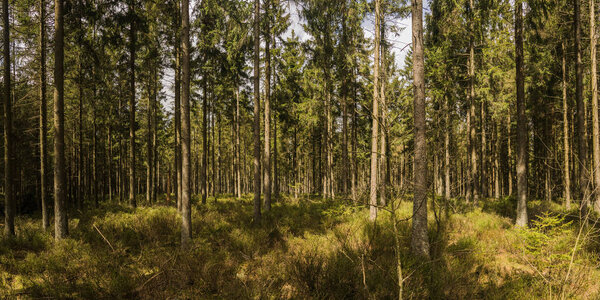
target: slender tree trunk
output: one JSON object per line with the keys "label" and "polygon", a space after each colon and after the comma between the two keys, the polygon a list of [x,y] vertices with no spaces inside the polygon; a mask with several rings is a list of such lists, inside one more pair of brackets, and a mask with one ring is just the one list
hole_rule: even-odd
{"label": "slender tree trunk", "polygon": [[[476,139],[477,141],[476,131],[477,125],[476,127],[475,108],[476,104],[475,93],[475,65],[474,44],[473,35],[471,34],[469,38],[469,63],[468,67],[469,87],[469,104],[470,106],[469,111],[470,119],[469,136],[471,147],[470,146],[471,152],[470,154],[471,158],[470,165],[471,169],[470,184],[472,190],[473,204],[477,204],[480,194],[480,180],[478,172],[477,154]],[[469,15],[471,27],[471,31],[474,21],[474,0],[469,0]]]}
{"label": "slender tree trunk", "polygon": [[494,177],[494,198],[499,199],[501,194],[500,177],[500,165],[499,161],[500,151],[500,136],[499,127],[496,121],[493,121],[494,127],[493,131],[494,135]]}
{"label": "slender tree trunk", "polygon": [[576,69],[576,95],[577,117],[578,154],[579,178],[579,195],[582,200],[581,205],[585,208],[588,204],[588,186],[587,159],[588,155],[587,148],[586,123],[585,118],[585,106],[583,98],[583,71],[582,60],[581,37],[581,27],[580,4],[580,0],[574,0],[574,6],[575,24],[574,28],[575,32]]}
{"label": "slender tree trunk", "polygon": [[[58,240],[65,238],[68,234],[68,225],[66,207],[66,184],[65,161],[64,126],[64,70],[63,66],[64,60],[64,43],[63,10],[63,0],[55,0],[55,38],[54,42],[55,48],[54,87],[54,131],[55,135],[54,140],[54,197],[55,231],[55,239]],[[6,177],[10,176],[10,168],[7,163],[7,167]],[[11,189],[7,189],[7,198]],[[9,106],[7,111],[11,112]],[[11,124],[9,119],[8,124]]]}
{"label": "slender tree trunk", "polygon": [[411,247],[414,254],[418,256],[429,257],[429,248],[427,218],[427,150],[426,127],[425,94],[424,58],[423,35],[422,0],[412,0],[412,34],[414,51],[413,52],[414,99],[415,151],[414,168],[414,191],[413,212],[412,235]]}
{"label": "slender tree trunk", "polygon": [[380,29],[381,33],[380,38],[380,52],[381,50],[380,59],[381,63],[380,74],[381,78],[380,83],[381,88],[379,96],[381,104],[381,117],[380,121],[381,137],[381,144],[380,149],[381,155],[379,161],[380,175],[381,173],[380,182],[380,204],[385,207],[386,203],[386,198],[387,186],[389,185],[388,168],[387,143],[387,114],[386,91],[386,82],[387,84],[386,72],[387,64],[386,66],[385,27],[385,8],[380,16]]}
{"label": "slender tree trunk", "polygon": [[46,31],[45,27],[46,17],[46,7],[45,0],[39,0],[40,10],[40,121],[40,171],[40,181],[42,220],[42,224],[45,231],[50,227],[50,222],[47,199],[48,186],[47,177],[47,108],[46,93]]}
{"label": "slender tree trunk", "polygon": [[562,82],[563,126],[563,131],[564,153],[564,172],[563,176],[564,180],[564,189],[565,205],[568,211],[571,205],[571,183],[570,174],[569,133],[569,126],[567,88],[567,81],[566,52],[566,48],[564,42],[562,44]]}
{"label": "slender tree trunk", "polygon": [[129,67],[130,69],[130,91],[129,106],[130,110],[129,115],[129,130],[130,140],[129,185],[129,203],[135,208],[137,205],[135,196],[136,192],[136,173],[135,138],[135,68],[136,46],[136,31],[134,15],[135,15],[134,8],[134,4],[130,2],[129,5],[129,12],[131,20],[129,33],[130,43],[129,47],[130,55]]}
{"label": "slender tree trunk", "polygon": [[521,0],[517,0],[515,14],[515,43],[516,55],[515,59],[516,63],[516,83],[517,99],[516,103],[517,111],[517,199],[517,212],[516,225],[519,227],[526,227],[528,222],[527,213],[527,194],[528,190],[527,181],[527,163],[528,157],[527,149],[528,144],[527,127],[525,111],[524,83],[523,64],[523,15],[522,4]]}
{"label": "slender tree trunk", "polygon": [[[11,69],[10,46],[10,38],[9,7],[8,0],[3,0],[3,24],[4,30],[3,34],[4,38],[3,56],[4,62],[4,112],[4,146],[5,150],[4,154],[5,188],[5,224],[4,231],[6,236],[15,236],[15,226],[14,222],[15,216],[16,206],[14,194],[13,161],[12,138],[12,121],[11,98]],[[56,10],[62,13],[62,9]],[[62,22],[61,25],[60,29],[62,29]]]}
{"label": "slender tree trunk", "polygon": [[444,137],[444,196],[447,201],[451,198],[450,175],[450,133],[452,130],[452,125],[450,120],[450,116],[449,97],[445,94],[444,109],[445,124]]}
{"label": "slender tree trunk", "polygon": [[487,142],[486,137],[487,139],[486,126],[486,103],[485,99],[481,99],[481,114],[480,118],[481,134],[481,166],[480,175],[481,173],[480,182],[480,187],[481,197],[485,198],[488,196],[487,185]]}
{"label": "slender tree trunk", "polygon": [[[181,68],[180,64],[181,56],[181,47],[180,30],[177,30],[175,44],[175,81],[174,85],[175,91],[174,90],[175,114],[175,154],[176,180],[176,185],[174,189],[175,193],[178,211],[181,212],[182,179],[181,137],[181,110],[180,106],[181,76]],[[177,22],[176,27],[179,28],[180,18],[180,7],[177,5],[178,11],[177,16]],[[177,1],[177,4],[181,2]]]}
{"label": "slender tree trunk", "polygon": [[241,189],[242,188],[241,183],[242,178],[241,174],[241,170],[240,141],[240,114],[239,91],[239,87],[236,87],[236,137],[235,142],[236,146],[235,151],[236,163],[235,161],[236,167],[235,173],[236,179],[236,195],[239,200],[242,194]]}
{"label": "slender tree trunk", "polygon": [[512,196],[513,194],[513,168],[512,157],[511,128],[512,126],[510,108],[509,111],[507,119],[507,153],[508,175],[508,195]]}
{"label": "slender tree trunk", "polygon": [[377,210],[378,201],[377,203],[378,181],[378,145],[379,123],[379,89],[380,41],[381,11],[380,13],[381,0],[375,0],[375,38],[374,61],[373,65],[374,67],[373,100],[372,123],[371,152],[370,198],[369,203],[370,212],[369,217],[370,221],[375,221],[377,216]]}
{"label": "slender tree trunk", "polygon": [[181,101],[181,131],[182,165],[182,208],[181,212],[182,216],[182,227],[181,236],[182,248],[188,248],[191,242],[192,234],[191,205],[191,174],[190,131],[190,76],[190,66],[189,15],[189,0],[182,0],[182,54],[183,62],[182,66],[183,88],[183,93]]}
{"label": "slender tree trunk", "polygon": [[261,162],[260,127],[260,0],[254,0],[255,7],[254,16],[254,96],[254,122],[253,126],[254,146],[254,206],[253,219],[255,223],[260,222],[261,214]]}
{"label": "slender tree trunk", "polygon": [[594,198],[594,209],[596,212],[600,212],[600,192],[598,192],[600,185],[600,130],[598,112],[598,92],[597,73],[596,50],[596,46],[597,38],[595,28],[595,17],[594,0],[590,0],[590,45],[591,67],[591,83],[592,105],[592,115],[593,131],[592,135],[593,139],[593,168],[594,188],[593,192]]}
{"label": "slender tree trunk", "polygon": [[265,0],[265,22],[266,26],[265,45],[265,82],[264,86],[265,90],[264,111],[264,166],[263,171],[264,175],[263,190],[264,194],[265,212],[270,211],[271,207],[271,144],[270,140],[271,128],[270,119],[271,121],[270,104],[271,67],[270,64],[270,43],[271,39],[270,26],[270,18],[269,14],[271,9],[269,0]]}
{"label": "slender tree trunk", "polygon": [[149,81],[148,86],[148,91],[147,114],[147,123],[147,151],[146,172],[146,200],[149,206],[152,202],[152,191],[153,189],[152,184],[153,166],[152,139],[152,103],[151,84]]}

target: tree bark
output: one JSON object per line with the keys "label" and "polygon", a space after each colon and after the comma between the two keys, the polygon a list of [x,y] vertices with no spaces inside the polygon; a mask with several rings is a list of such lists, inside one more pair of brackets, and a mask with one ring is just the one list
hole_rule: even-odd
{"label": "tree bark", "polygon": [[412,36],[414,49],[413,54],[414,98],[415,151],[414,162],[414,189],[413,212],[412,235],[411,245],[412,251],[415,255],[429,258],[429,248],[427,218],[427,151],[426,128],[425,93],[424,57],[423,34],[422,0],[412,0]]}
{"label": "tree bark", "polygon": [[447,201],[451,198],[450,175],[450,133],[452,130],[452,125],[450,121],[450,116],[449,97],[445,94],[444,109],[445,124],[444,137],[444,197]]}
{"label": "tree bark", "polygon": [[131,1],[129,4],[129,12],[131,20],[129,33],[130,43],[129,47],[130,57],[129,65],[130,71],[130,91],[129,106],[130,110],[129,115],[130,154],[129,156],[130,160],[129,165],[129,203],[135,208],[137,205],[135,196],[136,192],[136,169],[135,142],[135,68],[136,46],[136,31],[134,15],[135,15],[134,9],[134,5]]}
{"label": "tree bark", "polygon": [[[55,51],[54,84],[54,131],[55,135],[54,140],[54,203],[55,225],[55,239],[58,240],[65,238],[68,234],[68,225],[66,207],[66,188],[64,132],[64,40],[63,4],[63,0],[55,0],[55,41],[54,39]],[[10,176],[9,171],[7,171],[6,176]],[[7,188],[7,193],[11,190]],[[11,168],[7,166],[8,170]]]}
{"label": "tree bark", "polygon": [[528,190],[527,175],[527,162],[528,158],[527,147],[528,149],[527,123],[525,112],[524,78],[523,69],[523,18],[522,14],[523,12],[521,0],[517,0],[515,14],[515,43],[516,55],[515,59],[516,63],[516,85],[517,97],[516,101],[517,111],[517,198],[517,212],[516,225],[519,227],[526,227],[528,222],[527,215],[527,194]]}
{"label": "tree bark", "polygon": [[10,38],[9,7],[8,0],[3,0],[3,24],[4,30],[3,34],[4,38],[3,56],[4,62],[4,91],[3,95],[4,109],[4,149],[5,193],[5,224],[4,231],[6,236],[15,236],[15,223],[14,225],[16,205],[14,195],[14,188],[12,152],[12,122],[11,99],[11,69],[10,46]]}
{"label": "tree bark", "polygon": [[564,159],[564,188],[565,206],[568,211],[571,205],[571,183],[570,174],[569,133],[568,99],[567,96],[567,78],[566,55],[566,49],[564,41],[562,44],[562,92],[563,116],[563,127]]}
{"label": "tree bark", "polygon": [[265,43],[265,82],[264,86],[265,90],[264,111],[264,167],[263,171],[264,175],[263,189],[264,195],[265,212],[270,211],[271,207],[271,145],[270,140],[271,128],[270,119],[271,121],[270,104],[271,67],[270,64],[270,43],[271,39],[270,26],[270,18],[269,14],[271,9],[269,0],[265,0],[265,5],[264,9],[266,18],[265,22],[266,26]]}
{"label": "tree bark", "polygon": [[577,117],[578,154],[579,186],[579,196],[582,200],[581,205],[585,208],[588,204],[588,174],[587,170],[588,164],[587,140],[586,131],[585,110],[585,106],[583,98],[583,71],[582,60],[581,37],[581,27],[580,4],[580,0],[574,0],[574,8],[575,24],[574,28],[575,32],[576,69],[576,95]]}
{"label": "tree bark", "polygon": [[[175,52],[175,80],[174,84],[175,120],[175,157],[176,177],[176,185],[174,189],[175,193],[178,211],[181,212],[182,179],[181,146],[181,109],[180,104],[181,100],[180,96],[181,86],[181,68],[180,64],[181,56],[181,45],[180,30],[176,29]],[[179,28],[181,11],[179,5],[180,1],[176,1],[177,5],[177,21],[176,28]]]}
{"label": "tree bark", "polygon": [[375,38],[374,61],[373,66],[374,70],[373,93],[372,128],[371,147],[370,191],[369,206],[370,210],[369,217],[370,221],[375,221],[377,216],[378,194],[378,146],[379,124],[379,88],[380,40],[380,29],[381,23],[380,4],[381,0],[375,0]]}
{"label": "tree bark", "polygon": [[182,248],[188,248],[191,242],[192,234],[191,205],[191,182],[190,178],[191,174],[190,131],[190,81],[191,77],[190,72],[190,65],[189,16],[189,0],[182,0],[182,64],[183,90],[181,102],[181,131],[182,165],[182,227],[181,236]]}
{"label": "tree bark", "polygon": [[46,31],[45,27],[46,17],[46,7],[45,0],[39,0],[40,9],[40,78],[40,117],[39,121],[40,137],[40,181],[42,220],[42,224],[45,231],[50,227],[50,222],[47,199],[48,186],[47,175],[47,111],[46,88]]}
{"label": "tree bark", "polygon": [[256,223],[260,222],[261,214],[261,162],[260,127],[260,0],[254,0],[254,7],[254,69],[254,122],[253,127],[254,149],[254,204],[253,221]]}
{"label": "tree bark", "polygon": [[[469,38],[469,64],[468,68],[469,86],[469,103],[470,107],[469,111],[470,119],[469,136],[471,147],[471,152],[470,154],[471,158],[470,165],[471,169],[470,184],[472,188],[472,196],[473,204],[477,204],[480,194],[480,180],[478,172],[477,152],[476,142],[477,138],[476,133],[477,125],[476,127],[475,108],[476,104],[475,93],[475,65],[474,44],[473,35],[471,34]],[[471,30],[472,32],[474,30],[473,26],[474,22],[474,0],[469,0],[469,15]]]}
{"label": "tree bark", "polygon": [[596,46],[597,38],[595,28],[595,17],[594,0],[590,0],[590,45],[591,67],[591,83],[592,105],[592,115],[593,131],[592,133],[593,141],[592,145],[593,149],[593,168],[594,190],[593,194],[594,198],[594,209],[596,212],[600,212],[600,192],[598,192],[600,185],[600,132],[598,112],[598,92],[597,73],[596,50]]}

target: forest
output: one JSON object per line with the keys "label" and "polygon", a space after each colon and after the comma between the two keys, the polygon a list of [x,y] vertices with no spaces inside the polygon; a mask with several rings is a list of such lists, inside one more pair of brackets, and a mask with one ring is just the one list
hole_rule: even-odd
{"label": "forest", "polygon": [[600,132],[597,59],[599,4],[593,0],[2,0],[0,140],[0,209],[0,299],[600,299]]}

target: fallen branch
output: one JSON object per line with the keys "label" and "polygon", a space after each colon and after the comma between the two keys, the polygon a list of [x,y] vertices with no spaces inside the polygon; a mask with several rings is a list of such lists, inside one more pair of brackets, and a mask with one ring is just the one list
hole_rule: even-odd
{"label": "fallen branch", "polygon": [[101,236],[104,240],[109,245],[113,252],[115,252],[115,249],[114,248],[108,240],[102,233],[94,223],[93,226],[96,230]]}

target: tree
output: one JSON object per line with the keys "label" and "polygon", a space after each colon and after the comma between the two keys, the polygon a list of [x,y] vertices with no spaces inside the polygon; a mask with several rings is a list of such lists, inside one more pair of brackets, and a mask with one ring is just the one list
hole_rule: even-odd
{"label": "tree", "polygon": [[593,131],[592,135],[593,147],[593,176],[595,184],[594,185],[594,207],[595,211],[600,212],[600,192],[597,191],[600,187],[600,127],[598,113],[598,86],[597,79],[596,46],[597,38],[595,28],[596,18],[595,20],[594,0],[590,0],[589,12],[590,16],[590,46],[591,68],[591,82],[592,104],[592,115]]}
{"label": "tree", "polygon": [[374,89],[373,90],[372,132],[371,143],[371,158],[370,193],[369,206],[370,210],[369,217],[370,221],[375,221],[377,214],[377,206],[378,170],[378,158],[379,154],[378,152],[379,116],[379,68],[380,62],[379,58],[380,52],[380,30],[381,14],[380,12],[381,0],[375,0],[375,37],[374,44],[375,42],[373,69],[374,69],[373,82]]}
{"label": "tree", "polygon": [[254,141],[254,213],[253,215],[255,224],[259,222],[261,217],[261,156],[260,133],[260,54],[260,0],[255,0],[254,5],[254,75],[254,121],[253,125]]}
{"label": "tree", "polygon": [[135,129],[136,125],[135,116],[136,107],[135,103],[136,99],[135,74],[136,44],[135,3],[134,5],[133,0],[129,0],[129,16],[130,20],[129,37],[129,53],[130,57],[129,64],[130,77],[129,98],[129,137],[130,144],[129,187],[129,203],[135,208],[137,205],[135,192],[136,178],[136,169],[135,138],[136,134]]}
{"label": "tree", "polygon": [[4,33],[3,38],[4,42],[3,49],[4,71],[4,86],[3,90],[4,118],[4,145],[5,201],[5,227],[4,231],[7,236],[15,236],[15,226],[14,222],[15,216],[16,204],[14,196],[13,167],[13,156],[12,125],[11,92],[11,79],[10,36],[9,7],[8,0],[3,0],[3,21]]}
{"label": "tree", "polygon": [[191,156],[190,145],[191,141],[190,128],[190,81],[191,77],[190,72],[190,42],[189,33],[190,29],[189,14],[189,0],[182,0],[182,33],[181,37],[182,41],[182,68],[183,90],[181,102],[181,135],[182,179],[182,231],[181,235],[182,243],[182,247],[188,247],[192,236],[191,209]]}
{"label": "tree", "polygon": [[579,196],[582,200],[581,205],[582,208],[588,205],[588,175],[587,171],[588,161],[586,128],[585,113],[585,105],[583,99],[583,71],[582,60],[581,37],[581,27],[580,4],[580,0],[574,0],[574,21],[576,62],[575,66],[576,72],[576,93],[575,93],[577,112],[577,129],[578,157],[577,157],[579,177]]}
{"label": "tree", "polygon": [[422,0],[412,0],[412,26],[413,48],[413,65],[414,107],[414,138],[415,146],[414,179],[413,218],[411,247],[414,254],[420,256],[429,257],[429,245],[427,227],[427,152],[426,129],[425,98],[424,54],[423,43],[423,33]]}
{"label": "tree", "polygon": [[263,185],[265,208],[266,213],[271,210],[271,187],[272,183],[271,176],[271,124],[270,99],[271,95],[271,48],[270,50],[271,35],[270,14],[272,10],[270,0],[265,0],[265,6],[264,4],[266,30],[265,31],[265,83],[264,85],[265,89],[264,112],[264,152],[264,180]]}
{"label": "tree", "polygon": [[47,113],[46,90],[46,36],[45,29],[46,15],[45,0],[39,0],[40,12],[40,83],[40,115],[39,120],[40,124],[39,128],[40,132],[40,196],[42,212],[42,225],[45,230],[49,228],[50,224],[47,200],[47,137]]}
{"label": "tree", "polygon": [[527,180],[527,162],[528,151],[527,153],[528,143],[527,122],[525,112],[525,104],[523,68],[523,13],[521,0],[517,0],[515,12],[515,50],[516,72],[516,91],[517,96],[516,100],[517,116],[517,212],[516,225],[520,227],[527,227],[527,195],[528,191]]}
{"label": "tree", "polygon": [[570,209],[571,199],[571,183],[570,174],[569,133],[569,122],[567,98],[567,78],[566,53],[565,44],[563,41],[562,46],[562,90],[563,112],[563,132],[564,171],[564,180],[565,190],[564,194],[565,200],[565,205],[567,209]]}
{"label": "tree", "polygon": [[64,45],[63,0],[55,0],[55,37],[54,41],[55,49],[54,86],[54,130],[55,134],[54,141],[54,204],[55,226],[55,239],[58,240],[65,238],[68,234],[68,224],[66,206],[66,185],[64,125]]}

